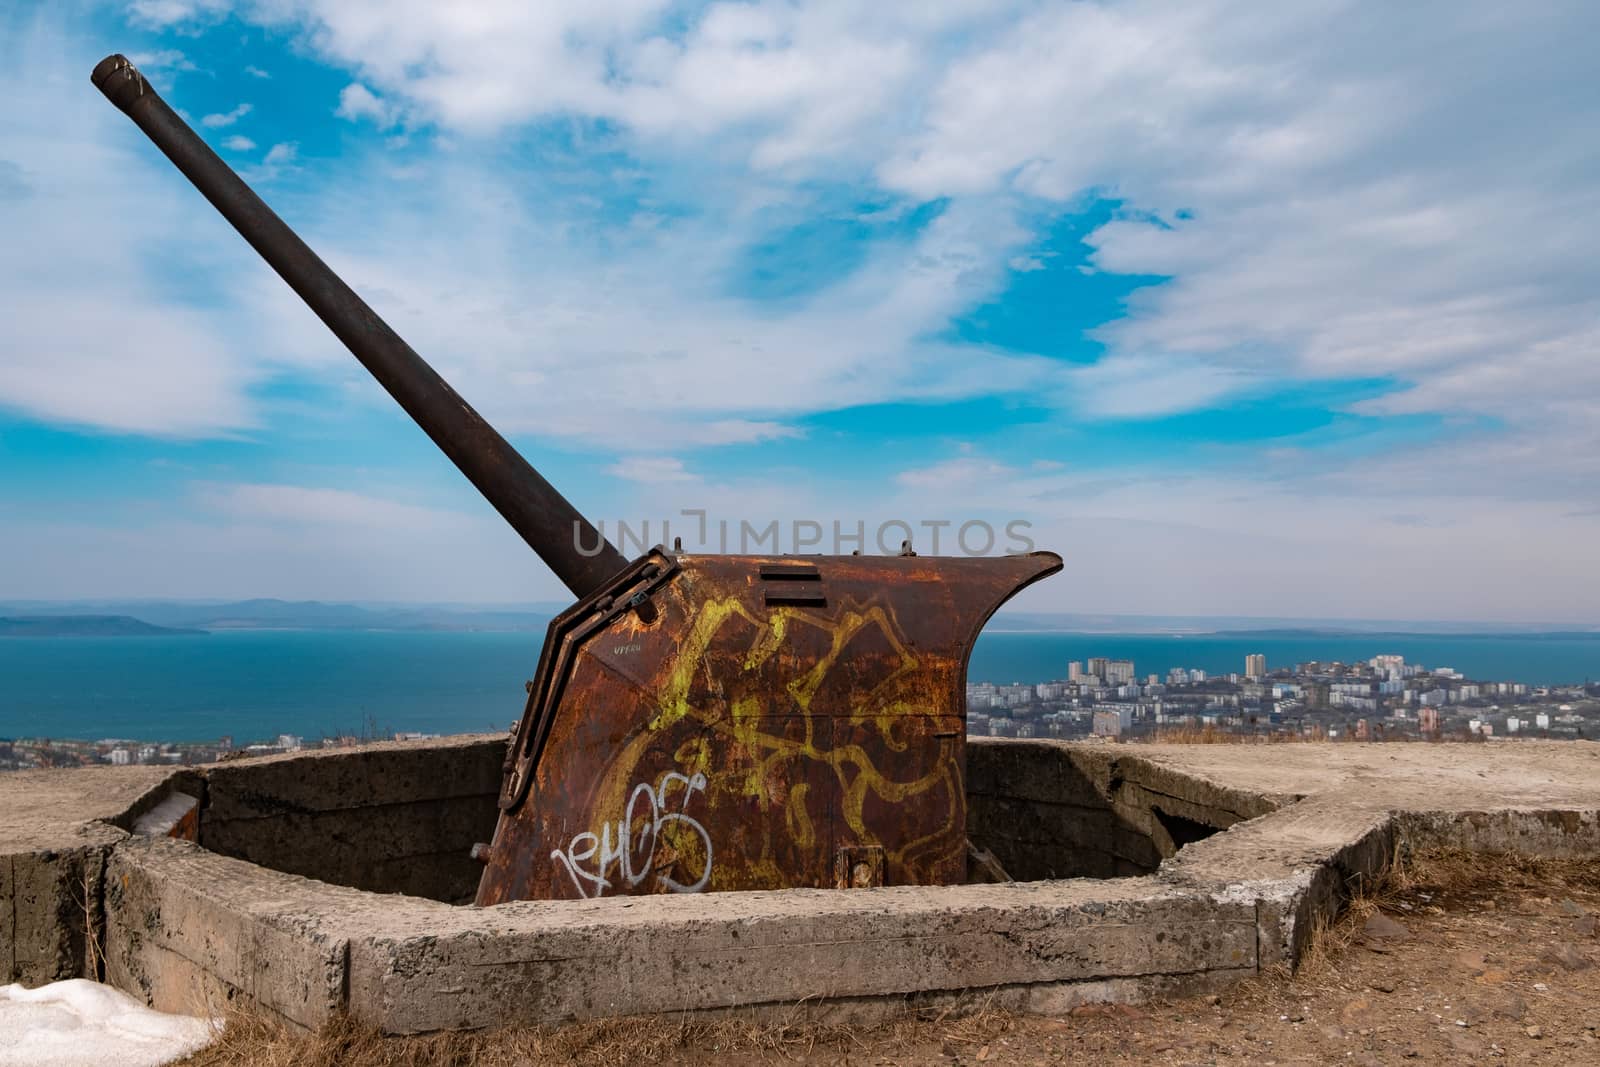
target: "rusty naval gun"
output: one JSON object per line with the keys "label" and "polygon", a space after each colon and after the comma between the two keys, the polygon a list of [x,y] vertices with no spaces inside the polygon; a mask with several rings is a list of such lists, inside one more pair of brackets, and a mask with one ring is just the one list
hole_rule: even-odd
{"label": "rusty naval gun", "polygon": [[319,317],[578,598],[550,623],[519,721],[509,742],[494,838],[474,851],[485,864],[475,903],[674,892],[960,883],[967,879],[964,686],[968,656],[983,624],[1006,599],[1063,565],[1054,553],[953,558],[913,554],[867,556],[691,554],[658,546],[630,562],[314,253],[165,102],[127,58],[113,54],[95,67],[91,81],[139,127]]}

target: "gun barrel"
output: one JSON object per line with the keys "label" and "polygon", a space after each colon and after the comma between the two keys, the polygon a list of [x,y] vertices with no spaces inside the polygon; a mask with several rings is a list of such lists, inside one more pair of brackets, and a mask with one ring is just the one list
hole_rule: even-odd
{"label": "gun barrel", "polygon": [[627,566],[627,561],[598,531],[296,235],[204,141],[163,101],[130,61],[116,53],[97,64],[90,78],[153,142],[307,304],[569,588],[580,599],[603,586]]}

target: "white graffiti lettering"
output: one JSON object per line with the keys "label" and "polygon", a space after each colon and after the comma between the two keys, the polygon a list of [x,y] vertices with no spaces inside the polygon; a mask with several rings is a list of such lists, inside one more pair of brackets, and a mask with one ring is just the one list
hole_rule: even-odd
{"label": "white graffiti lettering", "polygon": [[[565,870],[582,898],[600,897],[620,880],[635,888],[654,872],[657,884],[671,892],[692,893],[704,890],[709,883],[714,858],[710,836],[702,824],[686,813],[694,793],[704,791],[708,781],[701,772],[688,776],[674,771],[665,773],[654,787],[646,781],[636,785],[630,794],[620,820],[603,824],[600,834],[585,831],[574,836],[565,849],[552,850],[550,858]],[[689,884],[673,877],[682,852],[661,839],[662,830],[675,824],[698,838],[704,854],[704,866],[697,880]],[[681,787],[682,800],[677,811],[668,810],[668,793],[675,787]],[[660,871],[655,871],[658,856],[664,848],[672,854]]]}

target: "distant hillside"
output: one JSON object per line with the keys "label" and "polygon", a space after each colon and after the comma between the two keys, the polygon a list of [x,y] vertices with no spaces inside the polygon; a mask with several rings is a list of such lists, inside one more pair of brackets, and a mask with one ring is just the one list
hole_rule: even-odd
{"label": "distant hillside", "polygon": [[1420,635],[1451,635],[1542,636],[1583,637],[1600,635],[1600,627],[1559,623],[1511,623],[1499,621],[1384,620],[1225,616],[1156,616],[1037,613],[1000,611],[986,627],[991,631],[1299,637]]}
{"label": "distant hillside", "polygon": [[0,638],[27,637],[122,637],[200,635],[205,631],[156,626],[129,616],[119,615],[83,615],[79,616],[0,616]]}
{"label": "distant hillside", "polygon": [[17,601],[0,603],[0,616],[24,617],[83,618],[118,616],[141,620],[154,626],[191,630],[291,629],[295,630],[544,632],[551,617],[566,605],[489,606],[443,605],[374,605],[264,599],[223,602],[191,602],[148,600],[114,600],[54,603]]}
{"label": "distant hillside", "polygon": [[[107,599],[70,602],[0,600],[0,618],[86,618],[125,617],[160,627],[189,630],[482,631],[544,633],[551,618],[566,607],[567,603],[527,603],[507,605],[364,603],[256,599],[232,601],[193,601]],[[1311,636],[1419,634],[1586,635],[1600,633],[1600,627],[1557,623],[1370,620],[1224,616],[1145,616],[1110,614],[1017,612],[1002,611],[991,620],[986,631],[1212,635]]]}

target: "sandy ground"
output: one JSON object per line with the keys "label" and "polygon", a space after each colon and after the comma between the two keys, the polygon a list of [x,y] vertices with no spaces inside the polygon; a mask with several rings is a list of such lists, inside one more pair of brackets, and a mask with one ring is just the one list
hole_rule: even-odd
{"label": "sandy ground", "polygon": [[1422,1064],[1474,1062],[1600,1064],[1600,862],[1534,861],[1518,857],[1453,855],[1431,858],[1399,874],[1377,894],[1354,901],[1336,927],[1323,932],[1298,975],[1267,975],[1221,994],[1132,1007],[1091,1005],[1056,1019],[981,1010],[960,1018],[915,1018],[878,1028],[774,1027],[727,1022],[710,1025],[639,1018],[556,1029],[386,1040],[347,1024],[311,1038],[287,1035],[258,1019],[236,1019],[220,1044],[184,1062],[196,1067],[230,1064],[351,1065],[681,1062],[743,1064],[787,1063],[873,1065],[927,1064]]}

